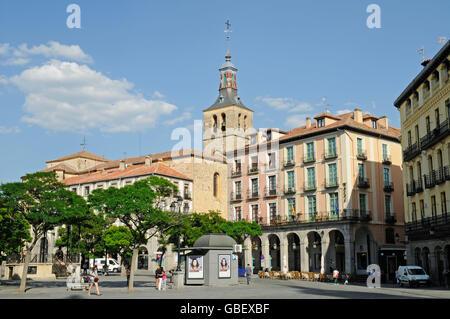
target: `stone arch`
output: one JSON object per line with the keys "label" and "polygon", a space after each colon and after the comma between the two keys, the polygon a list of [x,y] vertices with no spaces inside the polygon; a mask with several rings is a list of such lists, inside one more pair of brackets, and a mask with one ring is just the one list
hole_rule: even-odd
{"label": "stone arch", "polygon": [[422,255],[422,266],[427,274],[430,275],[431,266],[430,261],[430,249],[427,247],[423,247],[421,257]]}
{"label": "stone arch", "polygon": [[415,265],[420,266],[422,266],[421,251],[420,247],[416,247],[414,250],[414,259]]}
{"label": "stone arch", "polygon": [[322,252],[321,248],[322,244],[322,236],[316,231],[311,231],[307,233],[308,244],[307,249],[309,272],[320,272],[322,268]]}
{"label": "stone arch", "polygon": [[226,115],[225,113],[221,113],[221,130],[224,132],[226,129]]}
{"label": "stone arch", "polygon": [[[345,270],[345,239],[344,234],[341,230],[337,229],[333,229],[328,232],[329,242],[329,246],[326,258],[329,262],[331,268],[339,270],[342,274]],[[326,272],[330,269],[325,269]]]}
{"label": "stone arch", "polygon": [[271,234],[268,236],[269,246],[269,250],[270,270],[281,270],[281,255],[280,251],[281,249],[281,242],[279,236],[275,234]]}
{"label": "stone arch", "polygon": [[443,273],[445,266],[445,255],[444,251],[440,246],[436,246],[434,250],[435,262],[437,274],[436,277],[439,283],[439,285],[442,285],[444,281],[443,274]]}
{"label": "stone arch", "polygon": [[253,264],[253,271],[254,273],[258,273],[258,271],[262,270],[261,260],[262,252],[262,241],[260,237],[258,236],[252,236],[251,239],[252,258]]}
{"label": "stone arch", "polygon": [[220,176],[218,172],[215,172],[213,176],[213,194],[215,198],[218,198],[219,196],[219,190],[220,180]]}
{"label": "stone arch", "polygon": [[376,242],[372,233],[370,229],[366,226],[362,226],[355,230],[355,250],[356,274],[366,274],[368,265],[375,263],[376,259],[375,257],[376,249]]}
{"label": "stone arch", "polygon": [[300,238],[296,233],[292,232],[287,234],[286,238],[288,246],[288,258],[287,256],[288,261],[287,262],[289,271],[300,271],[301,267],[300,253],[301,245]]}
{"label": "stone arch", "polygon": [[218,126],[218,122],[217,115],[213,115],[212,118],[212,127],[214,132],[217,131]]}

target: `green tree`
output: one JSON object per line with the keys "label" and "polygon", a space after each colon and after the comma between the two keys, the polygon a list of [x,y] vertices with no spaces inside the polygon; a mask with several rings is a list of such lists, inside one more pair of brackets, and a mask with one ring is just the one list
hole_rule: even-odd
{"label": "green tree", "polygon": [[0,263],[8,255],[17,254],[22,250],[26,242],[30,242],[32,239],[30,235],[30,226],[24,216],[6,205],[6,201],[3,197],[2,193],[0,193]]}
{"label": "green tree", "polygon": [[228,235],[235,239],[238,244],[243,244],[248,237],[253,236],[258,236],[262,235],[261,226],[255,222],[250,223],[246,221],[242,221],[235,222],[226,222],[221,225],[221,229]]}
{"label": "green tree", "polygon": [[19,291],[25,293],[28,267],[31,259],[31,254],[39,239],[56,226],[61,224],[62,220],[67,218],[78,208],[72,207],[78,205],[80,201],[75,201],[71,203],[66,201],[68,197],[71,197],[68,190],[65,189],[65,185],[57,181],[55,172],[38,172],[24,176],[21,182],[2,184],[0,190],[5,201],[5,205],[9,210],[22,215],[31,226],[32,239],[27,248],[22,276]]}
{"label": "green tree", "polygon": [[[129,291],[133,290],[135,264],[137,260],[138,250],[139,247],[146,244],[150,238],[169,229],[173,225],[169,216],[161,207],[162,197],[169,197],[174,195],[177,189],[175,185],[170,186],[168,182],[162,178],[153,176],[122,188],[95,189],[89,196],[88,201],[90,206],[96,210],[104,213],[106,217],[119,220],[122,225],[128,228],[132,236],[130,247],[133,251],[129,287]],[[162,193],[162,185],[164,189],[166,191]]]}
{"label": "green tree", "polygon": [[104,242],[109,252],[115,254],[120,254],[122,262],[122,266],[124,265],[124,261],[131,257],[131,253],[130,248],[132,243],[133,237],[130,231],[127,227],[123,226],[111,226],[107,229],[106,229],[102,236]]}

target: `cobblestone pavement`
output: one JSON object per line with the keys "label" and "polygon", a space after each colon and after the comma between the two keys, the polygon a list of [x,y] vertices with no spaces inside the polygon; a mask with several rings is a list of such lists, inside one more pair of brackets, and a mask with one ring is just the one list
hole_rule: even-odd
{"label": "cobblestone pavement", "polygon": [[294,280],[276,280],[253,278],[252,285],[246,285],[244,278],[239,278],[239,284],[231,287],[217,287],[187,286],[180,290],[168,289],[164,291],[156,291],[155,286],[155,280],[153,276],[147,275],[136,275],[135,280],[135,288],[133,292],[128,292],[126,286],[126,278],[117,274],[107,276],[101,276],[100,281],[100,288],[101,296],[95,295],[95,287],[91,292],[91,296],[87,296],[87,291],[67,291],[65,280],[61,279],[50,281],[28,281],[26,294],[18,293],[18,282],[10,282],[4,281],[0,288],[0,299],[62,299],[66,298],[73,299],[108,299],[112,298],[129,299],[175,299],[209,299],[213,298],[222,299],[262,299],[266,298],[281,299],[322,299],[326,298],[337,299],[346,299],[351,298],[372,299],[437,298],[450,298],[450,290],[441,288],[401,288],[383,284],[381,288],[368,288],[363,285],[335,285],[331,283],[313,282]]}

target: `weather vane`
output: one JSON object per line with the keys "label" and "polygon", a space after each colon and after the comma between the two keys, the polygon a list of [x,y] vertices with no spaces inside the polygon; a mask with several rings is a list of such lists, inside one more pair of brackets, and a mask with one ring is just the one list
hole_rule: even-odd
{"label": "weather vane", "polygon": [[425,60],[425,50],[423,46],[422,47],[422,48],[418,50],[418,53],[422,56],[422,60]]}
{"label": "weather vane", "polygon": [[231,24],[229,20],[227,19],[226,23],[225,21],[226,29],[224,32],[226,33],[227,49],[228,52],[229,50],[230,34],[232,31],[230,30],[231,26]]}
{"label": "weather vane", "polygon": [[86,148],[86,144],[87,146],[86,140],[84,135],[83,139],[83,143],[80,144],[81,147],[82,145],[83,152]]}

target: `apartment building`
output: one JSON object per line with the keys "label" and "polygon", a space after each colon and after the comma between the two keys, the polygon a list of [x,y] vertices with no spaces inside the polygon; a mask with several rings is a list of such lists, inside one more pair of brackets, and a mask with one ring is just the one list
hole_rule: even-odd
{"label": "apartment building", "polygon": [[404,198],[407,244],[407,254],[408,264],[421,265],[431,275],[435,283],[443,283],[443,271],[450,266],[450,217],[448,213],[450,190],[450,129],[449,125],[450,107],[449,61],[450,57],[450,41],[448,41],[435,56],[422,62],[423,68],[419,73],[404,90],[394,103],[400,113],[402,138],[403,158],[403,181],[405,189]]}

